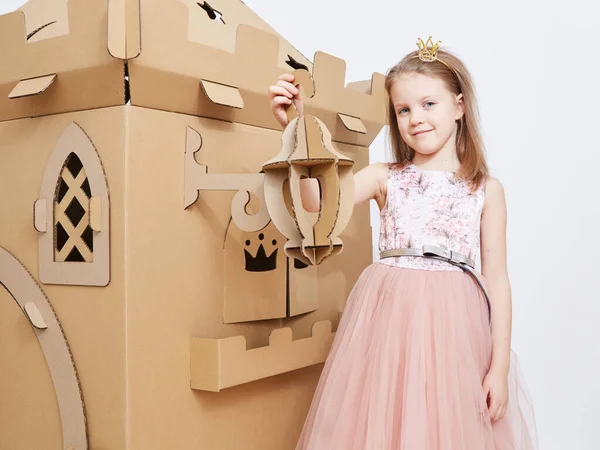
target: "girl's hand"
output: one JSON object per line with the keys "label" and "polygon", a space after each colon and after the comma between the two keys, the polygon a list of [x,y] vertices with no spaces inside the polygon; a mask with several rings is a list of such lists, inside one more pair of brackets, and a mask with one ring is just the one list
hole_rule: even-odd
{"label": "girl's hand", "polygon": [[483,381],[483,388],[487,401],[490,417],[492,421],[497,421],[502,419],[506,412],[508,401],[508,378],[507,373],[500,371],[490,370]]}
{"label": "girl's hand", "polygon": [[303,110],[303,105],[299,90],[294,84],[294,75],[285,72],[284,74],[280,75],[276,84],[269,87],[269,95],[271,108],[274,116],[284,129],[288,123],[288,119],[286,111],[286,107],[292,104],[293,100],[299,114],[302,114]]}

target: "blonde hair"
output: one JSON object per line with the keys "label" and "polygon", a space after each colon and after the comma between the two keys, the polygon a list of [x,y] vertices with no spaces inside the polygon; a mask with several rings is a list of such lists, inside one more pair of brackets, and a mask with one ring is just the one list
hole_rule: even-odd
{"label": "blonde hair", "polygon": [[386,77],[385,86],[388,97],[388,116],[390,132],[390,141],[394,161],[401,164],[407,164],[414,158],[414,151],[403,140],[399,132],[395,109],[390,96],[390,91],[396,80],[400,75],[415,73],[424,75],[442,80],[450,91],[457,95],[463,93],[464,113],[457,125],[456,144],[457,155],[461,165],[457,175],[477,187],[487,178],[489,172],[485,157],[485,150],[479,127],[479,116],[473,80],[471,76],[463,62],[457,57],[446,50],[438,49],[437,54],[438,58],[445,62],[435,61],[429,62],[421,61],[418,57],[418,51],[411,52],[389,70]]}

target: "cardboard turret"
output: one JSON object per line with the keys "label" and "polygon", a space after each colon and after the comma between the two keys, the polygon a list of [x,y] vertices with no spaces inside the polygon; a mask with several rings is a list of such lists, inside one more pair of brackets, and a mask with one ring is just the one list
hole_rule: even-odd
{"label": "cardboard turret", "polygon": [[[345,61],[321,52],[306,58],[239,0],[196,1],[186,0],[32,0],[18,11],[0,17],[0,285],[0,365],[0,448],[58,450],[293,449],[347,296],[363,268],[372,261],[369,207],[363,204],[337,222],[325,214],[317,245],[306,240],[304,249],[328,247],[320,261],[299,259],[284,248],[290,239],[275,224],[265,198],[265,165],[285,149],[282,131],[269,109],[268,88],[282,72],[307,71],[314,83],[314,96],[305,98],[305,113],[326,136],[324,147],[331,152],[339,181],[327,210],[349,202],[348,168],[355,172],[368,164],[368,147],[386,122],[383,75],[375,73],[370,81],[345,84]],[[320,219],[314,217],[301,225],[307,236]],[[312,216],[301,211],[300,221]]]}

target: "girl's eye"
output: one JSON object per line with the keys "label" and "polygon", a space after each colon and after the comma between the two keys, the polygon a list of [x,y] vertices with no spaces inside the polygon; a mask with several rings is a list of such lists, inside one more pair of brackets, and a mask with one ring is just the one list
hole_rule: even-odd
{"label": "girl's eye", "polygon": [[435,103],[430,101],[431,102],[426,102],[425,105],[431,105],[431,106],[435,105]]}
{"label": "girl's eye", "polygon": [[405,108],[402,109],[397,112],[397,114],[404,114],[402,113],[408,110]]}

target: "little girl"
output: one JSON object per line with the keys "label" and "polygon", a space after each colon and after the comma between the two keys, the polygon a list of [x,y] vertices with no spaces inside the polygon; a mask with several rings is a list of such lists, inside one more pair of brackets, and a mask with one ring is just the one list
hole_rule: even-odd
{"label": "little girl", "polygon": [[[511,292],[506,263],[506,209],[504,191],[499,181],[489,176],[477,119],[477,106],[472,78],[462,62],[454,55],[432,44],[431,38],[389,70],[386,78],[391,142],[395,163],[370,165],[355,174],[355,204],[374,199],[381,210],[380,260],[365,269],[351,292],[296,449],[301,450],[530,450],[538,448],[532,408],[511,356]],[[293,102],[301,113],[302,100],[290,74],[283,74],[270,90],[271,106],[278,121],[285,127],[288,122],[285,109]],[[303,200],[308,210],[318,210],[318,189],[306,181],[303,191],[314,196]],[[477,256],[481,255],[482,276],[473,271]]]}

